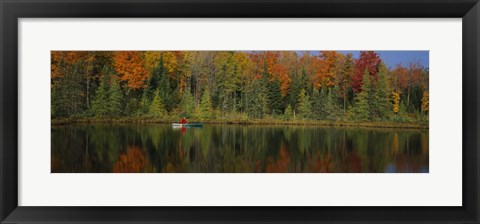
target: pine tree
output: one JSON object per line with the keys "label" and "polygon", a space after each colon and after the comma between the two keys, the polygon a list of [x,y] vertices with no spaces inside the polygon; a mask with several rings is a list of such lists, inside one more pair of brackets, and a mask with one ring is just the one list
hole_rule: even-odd
{"label": "pine tree", "polygon": [[388,74],[388,70],[383,62],[380,66],[379,71],[377,75],[378,80],[376,86],[374,90],[374,96],[372,104],[374,108],[373,109],[374,116],[378,119],[383,119],[388,118],[391,113],[390,107],[391,109],[390,96],[391,90]]}
{"label": "pine tree", "polygon": [[154,97],[154,94],[158,87],[163,74],[165,69],[164,70],[163,56],[161,56],[158,64],[159,65],[154,68],[147,81],[147,85],[145,89],[144,90],[144,97],[146,102],[151,102]]}
{"label": "pine tree", "polygon": [[160,91],[157,87],[157,89],[154,93],[154,97],[152,102],[149,108],[148,114],[153,117],[162,117],[166,115],[166,112],[165,107],[160,96]]}
{"label": "pine tree", "polygon": [[313,86],[309,78],[309,76],[306,71],[305,67],[304,66],[302,70],[301,83],[301,88],[304,89],[305,89],[307,95],[310,95],[313,91]]}
{"label": "pine tree", "polygon": [[203,94],[199,107],[199,118],[204,120],[208,120],[213,118],[213,109],[211,101],[210,92],[208,89],[206,89]]}
{"label": "pine tree", "polygon": [[190,117],[194,115],[195,109],[194,100],[192,95],[189,90],[184,92],[183,97],[181,103],[182,116],[185,117]]}
{"label": "pine tree", "polygon": [[247,86],[246,91],[246,112],[249,117],[254,118],[263,118],[267,108],[266,107],[266,96],[265,96],[263,91],[262,90],[263,85],[261,80],[258,79],[254,79],[251,84]]}
{"label": "pine tree", "polygon": [[167,111],[171,111],[173,107],[173,102],[174,98],[173,96],[174,94],[171,87],[169,78],[166,73],[166,70],[164,69],[161,76],[158,88],[160,89],[160,95],[161,99],[164,104],[165,108]]}
{"label": "pine tree", "polygon": [[318,89],[314,89],[313,91],[312,98],[312,114],[315,119],[323,119],[323,109],[324,105],[323,104],[322,95]]}
{"label": "pine tree", "polygon": [[284,109],[282,96],[280,90],[280,83],[278,79],[279,78],[275,78],[273,82],[269,82],[268,96],[269,108],[272,115],[275,115],[282,114]]}
{"label": "pine tree", "polygon": [[263,111],[264,114],[262,116],[266,113],[272,113],[270,105],[270,101],[269,97],[270,91],[270,76],[271,76],[268,71],[268,66],[265,60],[262,75],[260,80],[261,82],[260,88],[259,88],[254,91],[259,91],[258,97],[262,97],[263,98],[262,103],[265,105],[262,105]]}
{"label": "pine tree", "polygon": [[65,98],[67,90],[65,85],[64,84],[62,80],[54,85],[52,85],[51,106],[52,117],[66,117],[70,116],[70,115],[64,106],[64,102],[65,103],[67,99]]}
{"label": "pine tree", "polygon": [[[300,77],[301,75],[296,72],[293,77],[293,82],[292,80],[290,91],[288,97],[289,97],[288,102],[291,106],[293,111],[297,109],[298,100],[298,97],[303,86],[302,85],[302,77]],[[303,68],[303,73],[305,73],[305,71]]]}
{"label": "pine tree", "polygon": [[97,90],[96,89],[95,97],[92,103],[92,108],[91,106],[92,111],[95,116],[100,117],[107,116],[109,113],[109,107],[108,103],[109,99],[108,92],[109,94],[108,87],[108,83],[109,75],[105,74],[103,74],[100,84]]}
{"label": "pine tree", "polygon": [[338,91],[339,95],[342,99],[343,103],[343,112],[345,115],[347,104],[348,94],[351,89],[350,83],[354,70],[354,66],[353,55],[350,53],[348,53],[345,58],[345,60],[342,66],[342,69],[340,73],[340,77],[337,80]]}
{"label": "pine tree", "polygon": [[293,111],[291,105],[289,104],[285,110],[284,114],[283,118],[284,116],[284,120],[291,120],[293,117]]}
{"label": "pine tree", "polygon": [[299,95],[299,106],[298,111],[299,109],[299,114],[302,118],[307,119],[313,118],[312,117],[312,104],[308,95],[307,96],[304,89],[302,89]]}
{"label": "pine tree", "polygon": [[326,114],[325,118],[328,120],[335,120],[337,116],[337,108],[335,96],[336,89],[330,89],[326,95],[325,110]]}
{"label": "pine tree", "polygon": [[113,79],[109,89],[108,92],[108,99],[109,97],[108,104],[108,111],[109,115],[116,116],[121,116],[123,111],[122,106],[123,96],[118,81],[115,79]]}
{"label": "pine tree", "polygon": [[[152,102],[148,99],[148,97],[149,99],[146,88],[143,92],[143,94],[141,100],[141,114],[147,114],[149,113],[149,109]],[[151,95],[154,96],[154,94]]]}
{"label": "pine tree", "polygon": [[355,104],[353,108],[352,107],[351,116],[355,119],[365,121],[367,121],[371,119],[371,102],[373,97],[372,96],[372,82],[371,77],[366,69],[362,82],[363,84],[361,87],[362,91],[356,95],[355,100]]}

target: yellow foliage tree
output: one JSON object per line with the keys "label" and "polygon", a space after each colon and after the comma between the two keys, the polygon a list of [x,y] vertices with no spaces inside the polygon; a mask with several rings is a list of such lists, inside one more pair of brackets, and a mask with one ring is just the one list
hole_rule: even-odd
{"label": "yellow foliage tree", "polygon": [[144,52],[144,60],[145,68],[150,75],[151,75],[156,67],[159,66],[160,56],[161,58],[161,52],[159,51],[148,51]]}
{"label": "yellow foliage tree", "polygon": [[422,102],[421,107],[421,111],[425,113],[428,113],[429,109],[429,95],[428,91],[424,91],[421,101]]}
{"label": "yellow foliage tree", "polygon": [[396,92],[392,92],[393,109],[393,111],[396,115],[399,111],[399,107],[400,95]]}

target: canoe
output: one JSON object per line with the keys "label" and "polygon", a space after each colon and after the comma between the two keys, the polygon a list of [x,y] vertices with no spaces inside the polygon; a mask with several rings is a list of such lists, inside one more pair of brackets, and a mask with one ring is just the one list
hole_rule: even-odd
{"label": "canoe", "polygon": [[175,127],[203,127],[204,124],[202,123],[188,123],[184,124],[178,123],[172,123],[172,126]]}

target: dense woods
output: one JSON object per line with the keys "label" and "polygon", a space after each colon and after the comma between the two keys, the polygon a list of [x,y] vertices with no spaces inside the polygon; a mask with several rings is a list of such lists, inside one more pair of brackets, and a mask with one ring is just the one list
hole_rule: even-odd
{"label": "dense woods", "polygon": [[159,121],[172,121],[184,116],[193,120],[212,121],[280,120],[285,121],[309,121],[396,122],[428,124],[429,98],[429,70],[417,63],[387,67],[378,53],[371,51],[360,52],[359,57],[334,51],[308,52],[286,51],[109,51],[51,51],[51,114],[53,119],[62,118],[80,119],[87,118],[97,119],[116,118],[149,119]]}

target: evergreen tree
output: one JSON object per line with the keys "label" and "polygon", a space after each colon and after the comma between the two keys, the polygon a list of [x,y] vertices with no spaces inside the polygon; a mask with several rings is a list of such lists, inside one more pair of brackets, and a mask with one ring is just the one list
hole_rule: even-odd
{"label": "evergreen tree", "polygon": [[268,96],[269,108],[272,115],[276,115],[284,113],[283,112],[283,101],[282,96],[280,90],[280,83],[277,77],[273,82],[269,82],[268,88],[269,86]]}
{"label": "evergreen tree", "polygon": [[374,91],[374,95],[372,104],[374,108],[373,109],[374,116],[378,119],[382,119],[387,118],[391,115],[391,109],[390,111],[391,106],[390,99],[391,91],[392,91],[389,83],[388,70],[383,62],[380,66],[377,76],[378,79],[376,87]]}
{"label": "evergreen tree", "polygon": [[[297,71],[293,77],[293,79],[291,84],[290,91],[288,97],[289,97],[288,102],[291,106],[293,111],[297,109],[298,100],[298,97],[302,88],[304,87],[302,83],[302,76],[301,78]],[[305,73],[305,69],[304,68],[302,74]]]}
{"label": "evergreen tree", "polygon": [[194,115],[195,109],[194,100],[192,94],[187,89],[183,95],[182,101],[181,102],[182,116],[185,117],[190,117]]}
{"label": "evergreen tree", "polygon": [[318,89],[314,89],[313,91],[312,98],[312,110],[313,118],[318,119],[324,119],[323,106],[324,108],[324,102],[322,98],[322,95]]}
{"label": "evergreen tree", "polygon": [[309,77],[307,73],[305,68],[303,67],[302,71],[301,80],[301,88],[304,89],[305,89],[307,95],[310,95],[313,91],[313,86],[309,79]]}
{"label": "evergreen tree", "polygon": [[284,115],[284,119],[287,120],[291,120],[293,117],[293,113],[292,106],[289,104],[285,110]]}
{"label": "evergreen tree", "polygon": [[87,107],[85,95],[83,82],[85,79],[78,70],[82,67],[78,64],[73,64],[71,69],[66,69],[63,78],[58,78],[52,86],[52,100],[54,99],[56,102],[52,101],[52,115],[59,117],[66,117],[82,113]]}
{"label": "evergreen tree", "polygon": [[107,74],[103,74],[100,84],[97,90],[96,89],[95,97],[92,103],[92,107],[91,108],[94,115],[98,117],[107,116],[109,113],[109,107],[108,102],[109,98],[108,93],[109,93],[108,88],[108,83],[109,75]]}
{"label": "evergreen tree", "polygon": [[[149,113],[149,109],[152,102],[147,98],[150,98],[146,95],[148,95],[146,89],[145,89],[142,96],[141,103],[141,114],[147,114]],[[154,96],[154,94],[151,95]]]}
{"label": "evergreen tree", "polygon": [[246,112],[249,117],[256,118],[262,118],[266,111],[266,98],[263,91],[262,90],[263,84],[262,86],[261,80],[255,79],[254,79],[251,84],[247,86],[246,91]]}
{"label": "evergreen tree", "polygon": [[160,95],[161,99],[165,106],[165,108],[167,111],[171,111],[173,107],[173,101],[174,99],[172,89],[171,87],[169,78],[166,73],[166,70],[164,69],[161,76],[158,88],[159,88],[160,91]]}
{"label": "evergreen tree", "polygon": [[308,95],[307,96],[304,89],[302,89],[299,95],[299,106],[298,111],[299,109],[299,114],[302,118],[307,119],[312,118],[312,104]]}
{"label": "evergreen tree", "polygon": [[328,94],[327,92],[326,97],[325,110],[326,114],[325,118],[328,120],[336,120],[338,108],[337,107],[335,95],[336,91],[337,92],[335,88],[328,90]]}
{"label": "evergreen tree", "polygon": [[346,56],[340,72],[340,76],[336,79],[338,88],[337,91],[339,94],[340,98],[342,98],[343,104],[343,112],[345,115],[347,104],[348,96],[349,91],[351,91],[351,85],[350,87],[351,80],[354,70],[354,64],[353,55],[349,52]]}
{"label": "evergreen tree", "polygon": [[269,93],[270,79],[270,75],[268,71],[268,67],[266,61],[264,63],[264,68],[262,74],[261,81],[261,85],[258,86],[259,88],[253,91],[258,91],[258,94],[255,95],[263,99],[259,100],[258,101],[264,105],[261,106],[263,115],[262,113],[261,117],[262,117],[267,113],[271,113],[271,109],[269,105]]}
{"label": "evergreen tree", "polygon": [[200,119],[208,120],[212,118],[213,118],[213,109],[210,94],[208,89],[206,89],[203,94],[199,107],[199,115],[198,115]]}
{"label": "evergreen tree", "polygon": [[148,114],[149,113],[150,105],[152,101],[155,96],[155,92],[157,91],[163,76],[164,74],[165,76],[165,68],[163,59],[163,55],[160,55],[160,60],[157,66],[154,68],[147,81],[147,86],[144,88],[142,98],[142,113]]}
{"label": "evergreen tree", "polygon": [[120,88],[120,86],[117,80],[113,79],[109,89],[108,92],[108,113],[113,116],[118,116],[122,115],[123,110],[122,105],[123,97],[122,92]]}
{"label": "evergreen tree", "polygon": [[164,74],[165,69],[164,67],[163,56],[160,56],[160,60],[158,64],[153,70],[147,81],[147,85],[144,90],[144,95],[146,102],[151,102],[154,97],[154,94],[158,87],[163,74]]}
{"label": "evergreen tree", "polygon": [[70,116],[70,115],[64,106],[64,101],[65,103],[67,99],[65,98],[67,90],[66,87],[62,81],[60,81],[54,85],[52,83],[52,90],[51,88],[52,93],[51,98],[51,109],[52,117],[66,117]]}
{"label": "evergreen tree", "polygon": [[362,91],[356,95],[355,100],[355,104],[353,108],[352,109],[351,114],[352,118],[359,120],[367,121],[371,119],[371,104],[373,96],[372,91],[372,82],[371,77],[366,69],[364,76],[363,77],[362,83],[363,83],[361,87]]}
{"label": "evergreen tree", "polygon": [[160,96],[160,91],[157,87],[157,89],[154,93],[154,97],[152,102],[149,108],[148,114],[153,117],[161,117],[166,115],[166,112],[165,107]]}

